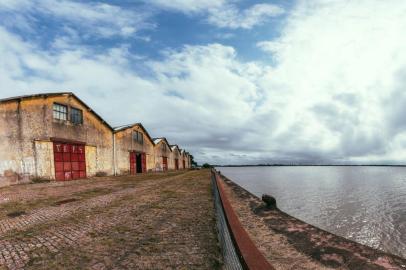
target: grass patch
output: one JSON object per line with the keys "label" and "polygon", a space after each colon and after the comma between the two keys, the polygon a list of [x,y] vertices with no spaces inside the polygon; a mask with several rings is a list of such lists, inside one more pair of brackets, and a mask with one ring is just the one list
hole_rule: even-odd
{"label": "grass patch", "polygon": [[36,178],[32,178],[31,181],[33,184],[42,183],[47,183],[51,182],[51,180],[46,178],[34,177]]}
{"label": "grass patch", "polygon": [[70,198],[62,200],[56,202],[52,205],[57,206],[58,206],[68,203],[78,201],[78,199],[76,198]]}
{"label": "grass patch", "polygon": [[83,199],[85,199],[102,195],[105,195],[110,193],[114,190],[113,189],[107,188],[93,188],[95,189],[91,189],[78,192],[71,194],[75,197],[79,197]]}
{"label": "grass patch", "polygon": [[182,194],[176,191],[170,190],[163,190],[161,193],[162,197],[164,197],[166,199],[172,199],[181,198],[182,196]]}
{"label": "grass patch", "polygon": [[[62,252],[54,253],[44,247],[29,253],[30,259],[24,269],[41,269],[64,270],[69,269],[73,270],[80,269],[89,269],[89,265],[93,259],[91,252],[86,252],[82,250],[78,250],[70,247],[62,249]],[[64,255],[69,253],[69,256]],[[38,256],[39,253],[42,256]]]}
{"label": "grass patch", "polygon": [[46,206],[49,206],[55,199],[54,197],[50,197],[50,198],[35,200],[27,202],[21,201],[14,201],[2,204],[0,204],[0,218],[2,218],[9,217],[7,213],[22,211],[28,213],[30,210]]}

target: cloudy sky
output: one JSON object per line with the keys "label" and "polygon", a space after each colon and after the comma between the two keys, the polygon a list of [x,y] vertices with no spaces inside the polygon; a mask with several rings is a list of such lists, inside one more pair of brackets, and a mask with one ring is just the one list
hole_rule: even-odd
{"label": "cloudy sky", "polygon": [[291,0],[170,0],[75,1],[63,0],[0,0],[0,98],[41,92],[72,91],[85,101],[113,126],[141,121],[154,137],[166,136],[170,143],[176,143],[190,151],[198,161],[222,164],[247,164],[285,162],[294,163],[406,163],[406,1],[392,0]]}

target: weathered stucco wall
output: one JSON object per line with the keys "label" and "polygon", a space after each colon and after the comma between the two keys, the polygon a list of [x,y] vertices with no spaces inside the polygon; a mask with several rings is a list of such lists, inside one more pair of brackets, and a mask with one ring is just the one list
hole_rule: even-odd
{"label": "weathered stucco wall", "polygon": [[178,165],[180,170],[181,166],[181,161],[179,149],[177,147],[173,147],[172,150],[170,157],[170,164],[169,168],[170,170],[174,170],[176,169],[175,160],[178,159]]}
{"label": "weathered stucco wall", "polygon": [[[60,95],[62,96],[42,97],[38,97],[30,99],[14,100],[0,103],[0,186],[24,182],[34,177],[39,177],[53,179],[55,178],[53,160],[53,145],[50,139],[54,137],[69,140],[85,142],[88,146],[94,146],[96,150],[95,158],[89,158],[89,168],[88,176],[92,176],[98,171],[102,171],[108,174],[113,174],[112,149],[112,131],[107,125],[103,123],[74,97],[69,95]],[[83,111],[83,125],[74,125],[69,122],[57,120],[53,119],[53,105],[55,102],[65,105],[72,106]]]}
{"label": "weathered stucco wall", "polygon": [[[117,174],[130,174],[130,163],[129,158],[130,152],[134,151],[141,153],[146,153],[146,163],[147,171],[154,171],[155,167],[155,163],[154,148],[153,143],[148,137],[144,131],[140,126],[136,125],[136,126],[115,133],[116,169]],[[133,138],[133,134],[137,131],[143,133],[143,144],[137,143]]]}
{"label": "weathered stucco wall", "polygon": [[185,151],[183,149],[180,154],[180,169],[187,169],[187,155]]}
{"label": "weathered stucco wall", "polygon": [[191,158],[189,154],[187,155],[186,164],[186,168],[191,168]]}
{"label": "weathered stucco wall", "polygon": [[[163,157],[167,158],[168,169],[175,169],[175,158],[179,159],[179,169],[183,169],[183,159],[186,159],[186,168],[190,168],[190,160],[188,156],[179,152],[178,148],[173,152],[164,138],[156,146],[141,124],[117,132],[114,136],[113,129],[99,117],[89,108],[71,93],[60,93],[62,94],[39,95],[0,101],[0,186],[27,182],[31,179],[36,177],[40,178],[55,179],[55,171],[53,141],[81,142],[85,143],[86,161],[86,176],[91,177],[100,172],[111,176],[115,171],[119,174],[125,174],[130,171],[129,152],[134,151],[146,154],[146,171],[163,171]],[[83,116],[83,124],[73,124],[69,121],[54,119],[53,114],[53,103],[60,104],[82,110]],[[132,138],[135,131],[141,132],[144,136],[143,144],[138,143]],[[161,146],[166,144],[166,150]]]}
{"label": "weathered stucco wall", "polygon": [[[49,137],[54,137],[80,141],[85,142],[87,146],[93,146],[96,153],[90,153],[89,160],[86,160],[88,169],[87,176],[93,176],[98,172],[102,172],[112,176],[113,172],[113,139],[112,141],[113,132],[105,123],[101,122],[99,118],[85,107],[74,97],[70,96],[68,97],[63,96],[61,97],[48,98],[48,104],[50,116],[49,117],[52,124],[52,130],[48,133],[53,135]],[[77,108],[83,110],[83,125],[74,125],[69,122],[54,120],[52,114],[52,106],[54,102]],[[88,154],[86,154],[86,158],[88,158]]]}
{"label": "weathered stucco wall", "polygon": [[[170,162],[170,158],[171,152],[169,146],[164,142],[166,141],[161,140],[159,143],[154,146],[154,154],[155,160],[154,158],[155,167],[155,171],[162,171],[163,169],[163,157],[167,157],[168,161],[168,168],[169,170]],[[166,145],[166,149],[164,151],[162,147],[163,144]]]}

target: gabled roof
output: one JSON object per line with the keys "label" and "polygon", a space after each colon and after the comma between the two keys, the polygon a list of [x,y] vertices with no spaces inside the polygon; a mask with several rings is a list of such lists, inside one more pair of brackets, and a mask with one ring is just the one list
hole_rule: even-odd
{"label": "gabled roof", "polygon": [[177,149],[180,154],[181,152],[181,150],[178,145],[174,144],[176,145],[172,145],[170,146],[173,151],[175,151]]}
{"label": "gabled roof", "polygon": [[163,139],[159,138],[154,138],[153,140],[155,144],[157,144]]}
{"label": "gabled roof", "polygon": [[152,143],[153,144],[155,144],[155,141],[151,137],[147,131],[141,123],[135,123],[133,124],[126,125],[122,126],[119,126],[114,128],[114,133],[116,133],[132,128],[136,126],[140,127],[147,136],[148,138]]}
{"label": "gabled roof", "polygon": [[25,95],[13,97],[2,99],[0,99],[0,104],[9,102],[18,101],[29,99],[45,98],[49,97],[64,96],[69,96],[73,97],[86,108],[88,112],[90,112],[94,115],[105,125],[111,130],[113,131],[113,128],[99,115],[84,102],[79,98],[72,92],[54,92],[50,93],[43,93],[39,94]]}
{"label": "gabled roof", "polygon": [[162,141],[164,141],[167,145],[170,151],[172,152],[171,146],[165,137],[160,137],[162,138],[153,138],[153,142],[154,140],[155,145],[157,145]]}

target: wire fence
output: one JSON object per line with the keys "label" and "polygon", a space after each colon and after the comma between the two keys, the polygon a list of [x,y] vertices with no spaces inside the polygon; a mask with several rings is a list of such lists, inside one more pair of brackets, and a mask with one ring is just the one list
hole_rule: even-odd
{"label": "wire fence", "polygon": [[238,255],[231,237],[225,216],[218,189],[216,179],[214,173],[212,173],[212,178],[214,201],[215,205],[216,217],[218,236],[222,252],[223,258],[223,269],[228,270],[242,270],[244,269],[241,264]]}

